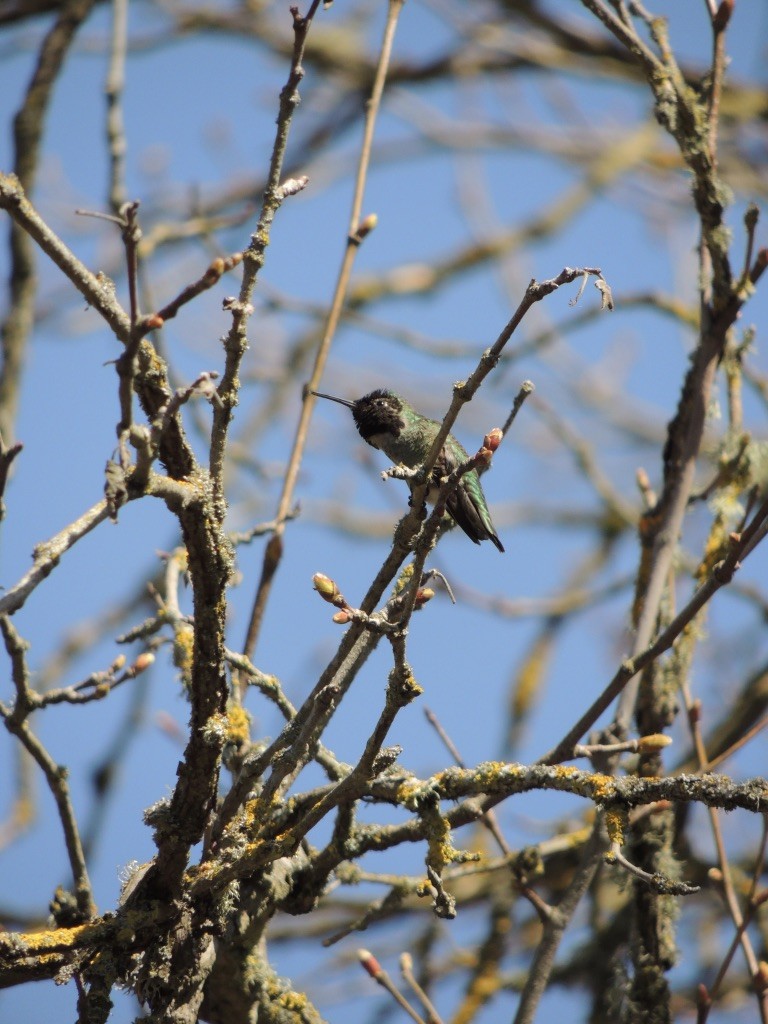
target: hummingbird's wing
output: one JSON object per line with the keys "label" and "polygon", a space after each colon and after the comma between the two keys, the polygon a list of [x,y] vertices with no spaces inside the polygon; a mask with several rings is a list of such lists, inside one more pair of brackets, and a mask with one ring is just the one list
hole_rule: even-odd
{"label": "hummingbird's wing", "polygon": [[479,501],[475,492],[480,491],[480,483],[476,472],[472,471],[465,476],[460,484],[449,497],[446,503],[447,511],[466,534],[476,543],[490,539],[500,552],[504,552],[504,548],[495,531],[482,492]]}
{"label": "hummingbird's wing", "polygon": [[[446,501],[446,509],[459,527],[477,544],[490,539],[500,552],[504,553],[504,548],[495,531],[481,486],[477,471],[473,470],[465,475]],[[447,476],[458,464],[451,457],[445,458],[445,450],[438,459],[433,474],[433,480],[438,484],[441,477]]]}

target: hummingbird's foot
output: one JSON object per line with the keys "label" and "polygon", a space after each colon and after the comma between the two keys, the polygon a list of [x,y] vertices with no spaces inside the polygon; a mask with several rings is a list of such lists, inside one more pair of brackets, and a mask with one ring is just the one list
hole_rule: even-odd
{"label": "hummingbird's foot", "polygon": [[385,470],[381,471],[381,476],[384,481],[390,478],[405,480],[411,487],[423,481],[419,477],[422,472],[421,467],[413,469],[401,463],[400,464],[391,466]]}
{"label": "hummingbird's foot", "polygon": [[[419,520],[423,522],[426,520],[428,511],[427,503],[423,501],[419,510],[418,509],[418,514]],[[414,507],[413,496],[409,494],[408,503],[409,507],[413,509]]]}

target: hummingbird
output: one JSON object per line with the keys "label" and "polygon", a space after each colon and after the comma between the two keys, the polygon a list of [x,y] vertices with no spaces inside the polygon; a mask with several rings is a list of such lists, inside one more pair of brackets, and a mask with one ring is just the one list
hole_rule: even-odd
{"label": "hummingbird", "polygon": [[[392,462],[414,468],[423,463],[440,428],[441,424],[418,413],[405,399],[386,389],[377,389],[353,402],[312,390],[313,395],[344,405],[351,410],[359,434],[371,446],[384,452]],[[463,476],[448,498],[446,504],[447,512],[472,541],[478,544],[484,540],[490,540],[501,553],[504,548],[495,530],[477,472],[473,468]],[[466,450],[453,435],[449,434],[433,469],[426,499],[434,503],[442,479],[468,458]]]}

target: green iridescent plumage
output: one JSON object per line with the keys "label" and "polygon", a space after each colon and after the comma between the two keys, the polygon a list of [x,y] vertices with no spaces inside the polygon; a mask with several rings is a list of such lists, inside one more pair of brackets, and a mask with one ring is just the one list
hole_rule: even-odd
{"label": "green iridescent plumage", "polygon": [[[351,409],[358,432],[367,443],[385,453],[394,463],[413,468],[423,463],[440,428],[439,423],[420,414],[404,399],[390,391],[381,389],[372,392],[355,401],[349,401],[313,391],[317,397],[329,399]],[[502,553],[504,548],[496,533],[477,472],[473,469],[462,477],[458,486],[449,497],[446,504],[447,511],[461,529],[476,543],[489,539]],[[467,452],[453,435],[449,434],[434,468],[427,500],[433,499],[440,481],[468,458]]]}

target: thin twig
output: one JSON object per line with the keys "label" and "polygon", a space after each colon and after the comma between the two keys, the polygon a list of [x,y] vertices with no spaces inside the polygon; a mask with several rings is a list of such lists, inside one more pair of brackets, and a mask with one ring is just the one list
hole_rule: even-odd
{"label": "thin twig", "polygon": [[[467,380],[454,385],[452,401],[423,464],[424,483],[415,489],[412,498],[414,506],[418,508],[424,501],[431,472],[463,405],[471,400],[486,377],[497,364],[506,345],[532,306],[562,286],[586,275],[603,278],[600,268],[565,268],[554,278],[542,281],[531,280],[517,309],[491,347],[484,352],[476,368]],[[531,394],[530,381],[524,381],[520,388],[513,411]]]}
{"label": "thin twig", "polygon": [[153,329],[161,326],[166,321],[176,316],[180,308],[191,301],[203,292],[214,286],[221,278],[223,274],[229,272],[241,263],[243,258],[243,252],[238,252],[224,258],[218,257],[213,260],[203,275],[195,282],[184,288],[178,296],[155,313],[153,319]]}
{"label": "thin twig", "polygon": [[82,921],[88,921],[95,913],[95,905],[76,818],[70,795],[66,771],[53,760],[48,752],[29,727],[28,717],[34,706],[34,694],[29,685],[29,674],[25,657],[27,646],[8,617],[3,614],[0,618],[0,626],[11,663],[17,699],[12,710],[0,704],[0,714],[8,731],[14,735],[38,765],[44,774],[58,811],[73,879],[78,910]]}
{"label": "thin twig", "polygon": [[126,146],[122,102],[125,79],[125,60],[127,44],[128,0],[112,0],[112,30],[110,50],[110,59],[105,90],[107,109],[106,123],[107,149],[109,156],[109,206],[117,215],[127,200],[125,184],[125,166]]}
{"label": "thin twig", "polygon": [[692,886],[682,882],[678,882],[656,873],[650,873],[628,860],[621,851],[619,843],[612,843],[610,849],[605,857],[607,863],[617,863],[626,871],[660,894],[675,895],[691,895],[700,891],[700,886]]}
{"label": "thin twig", "polygon": [[[13,120],[13,166],[15,177],[0,174],[0,187],[5,180],[15,182],[19,193],[32,192],[35,184],[45,121],[54,88],[76,33],[94,5],[95,0],[64,0],[57,8],[57,15],[42,41],[35,67],[20,107]],[[0,332],[4,370],[0,376],[0,432],[10,444],[14,437],[14,429],[25,350],[35,318],[33,310],[37,289],[35,266],[35,251],[24,225],[15,217],[11,228],[10,265],[7,275],[8,285],[7,313]]]}
{"label": "thin twig", "polygon": [[768,726],[768,714],[748,729],[742,736],[709,762],[709,770],[714,770],[731,757],[740,749],[749,742],[760,732]]}
{"label": "thin twig", "polygon": [[712,27],[713,33],[708,104],[707,126],[709,153],[713,167],[717,168],[717,153],[720,105],[727,60],[726,47],[726,29],[733,10],[734,0],[721,1],[720,6],[712,17]]}
{"label": "thin twig", "polygon": [[416,979],[413,973],[413,963],[411,955],[406,952],[400,955],[400,967],[403,978],[410,987],[423,1006],[427,1013],[427,1024],[444,1024],[434,1005]]}
{"label": "thin twig", "polygon": [[[546,922],[551,912],[551,908],[526,882],[522,873],[513,863],[512,867],[515,874],[517,889],[531,904],[542,922]],[[425,716],[457,764],[461,767],[465,767],[465,763],[461,757],[458,749],[434,713],[428,708],[424,708]],[[509,857],[512,852],[499,826],[497,817],[493,810],[488,810],[479,819],[480,823],[491,833],[504,856]]]}
{"label": "thin twig", "polygon": [[0,433],[0,522],[4,518],[5,510],[4,496],[11,466],[13,462],[23,449],[22,443],[16,443],[6,447]]}
{"label": "thin twig", "polygon": [[298,89],[304,75],[303,61],[309,30],[321,0],[313,0],[307,13],[303,18],[296,7],[291,8],[294,37],[292,57],[287,80],[280,94],[276,129],[258,222],[247,249],[243,252],[244,270],[238,300],[228,300],[225,307],[232,312],[232,325],[225,340],[226,363],[219,390],[222,406],[214,411],[209,454],[209,469],[216,493],[216,500],[222,515],[224,506],[223,477],[228,430],[238,398],[240,366],[247,347],[247,325],[253,310],[252,301],[257,279],[264,264],[275,217],[285,198],[299,190],[293,187],[294,181],[281,183],[290,130],[300,98]]}
{"label": "thin twig", "polygon": [[[732,878],[717,808],[709,807],[708,813],[722,881],[722,892],[725,904],[735,928],[735,932],[731,946],[725,957],[709,995],[707,1007],[699,1021],[706,1020],[712,1000],[718,992],[737,947],[741,945],[750,975],[754,979],[758,968],[758,959],[746,930],[746,919],[740,909]],[[705,772],[711,770],[701,729],[701,703],[693,700],[687,678],[681,675],[681,689],[687,712],[687,717],[700,769]],[[762,1020],[766,1024],[766,1003],[758,994],[758,999]]]}
{"label": "thin twig", "polygon": [[768,528],[768,498],[759,508],[747,530],[732,541],[731,550],[725,559],[715,567],[710,575],[682,610],[648,647],[623,663],[602,693],[560,742],[537,762],[553,764],[573,757],[573,747],[638,673],[671,647],[683,630],[719,589],[730,582],[741,563],[753,549],[764,537]]}
{"label": "thin twig", "polygon": [[[448,751],[454,759],[456,764],[462,767],[467,767],[457,748],[433,711],[425,706],[424,713],[426,718]],[[498,819],[493,811],[489,811],[479,819],[480,823],[487,828],[494,838],[502,853],[507,857],[512,851],[498,826]]]}
{"label": "thin twig", "polygon": [[605,841],[601,834],[602,826],[598,816],[590,840],[583,850],[575,876],[545,925],[543,934],[529,967],[525,983],[514,1019],[514,1024],[532,1024],[552,971],[556,954],[566,928],[570,923],[583,897],[591,884],[600,863]]}
{"label": "thin twig", "polygon": [[22,606],[32,591],[49,575],[63,554],[79,540],[107,518],[109,514],[106,501],[100,501],[48,541],[36,546],[33,553],[33,564],[29,571],[14,585],[0,596],[0,614],[12,614]]}
{"label": "thin twig", "polygon": [[302,408],[294,439],[275,518],[277,526],[266,547],[261,574],[254,601],[244,643],[244,653],[251,658],[257,643],[274,576],[281,562],[286,518],[293,501],[293,494],[303,456],[315,399],[312,393],[319,385],[343,309],[353,265],[363,236],[361,216],[373,138],[385,82],[389,67],[397,24],[404,0],[389,0],[388,12],[371,95],[367,104],[364,132],[354,189],[346,245],[324,331],[317,350],[309,382],[304,392]]}
{"label": "thin twig", "polygon": [[417,1024],[425,1024],[424,1020],[395,986],[388,974],[369,950],[360,949],[357,954],[361,964],[366,971],[395,1001]]}

